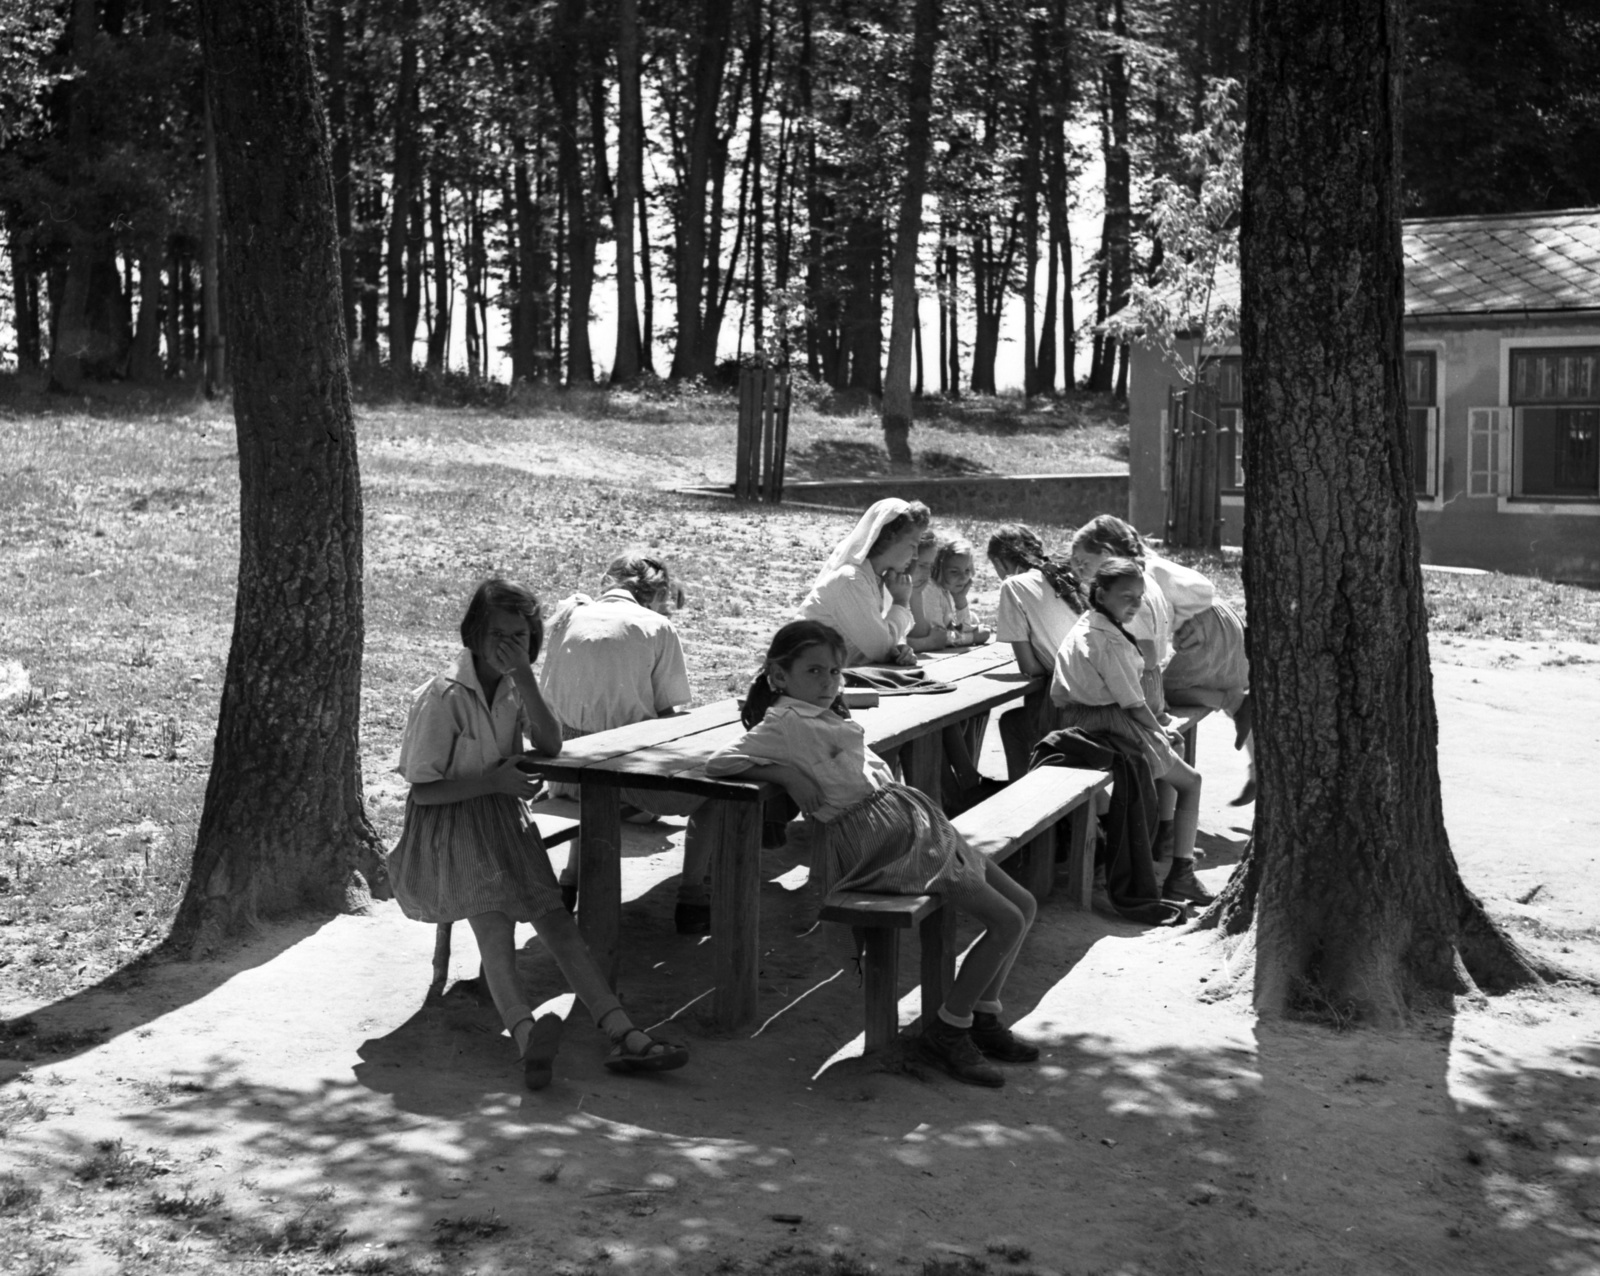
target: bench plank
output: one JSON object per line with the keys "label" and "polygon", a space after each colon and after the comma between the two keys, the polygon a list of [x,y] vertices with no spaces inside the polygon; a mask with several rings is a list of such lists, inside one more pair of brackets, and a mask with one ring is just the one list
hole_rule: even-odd
{"label": "bench plank", "polygon": [[1066,816],[1070,811],[1110,784],[1109,772],[1063,767],[1042,767],[1029,772],[983,802],[951,820],[953,825],[974,848],[995,859],[1002,861]]}

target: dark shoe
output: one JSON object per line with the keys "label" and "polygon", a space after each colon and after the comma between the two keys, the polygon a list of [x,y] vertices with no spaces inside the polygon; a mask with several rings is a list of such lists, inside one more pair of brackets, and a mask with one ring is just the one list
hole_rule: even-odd
{"label": "dark shoe", "polygon": [[1239,708],[1234,716],[1234,722],[1236,735],[1235,750],[1241,750],[1250,734],[1253,727],[1253,702],[1251,696],[1246,693]]}
{"label": "dark shoe", "polygon": [[981,1011],[974,1014],[974,1023],[970,1033],[971,1039],[985,1057],[1004,1063],[1031,1063],[1039,1060],[1040,1052],[1038,1047],[1016,1037],[1009,1028],[1000,1022],[998,1016]]}
{"label": "dark shoe", "polygon": [[705,935],[711,932],[711,911],[708,904],[680,903],[675,906],[674,920],[676,932],[680,935]]}
{"label": "dark shoe", "polygon": [[1185,902],[1204,906],[1212,903],[1214,899],[1200,882],[1195,873],[1192,860],[1181,859],[1175,861],[1165,880],[1162,890],[1162,899]]}
{"label": "dark shoe", "polygon": [[575,913],[577,903],[578,889],[577,884],[567,883],[560,883],[561,898],[564,909],[570,914]]}
{"label": "dark shoe", "polygon": [[[684,1046],[653,1038],[639,1030],[630,1029],[607,1056],[603,1063],[608,1070],[625,1074],[674,1070],[682,1067],[688,1062],[689,1052]],[[640,1034],[649,1040],[648,1046],[641,1050],[628,1050],[627,1037]]]}
{"label": "dark shoe", "polygon": [[1245,784],[1238,796],[1231,800],[1229,806],[1241,806],[1253,803],[1256,799],[1257,793],[1256,779],[1252,776]]}
{"label": "dark shoe", "polygon": [[920,1051],[926,1059],[955,1079],[968,1084],[996,1088],[1004,1086],[1004,1078],[998,1069],[986,1063],[969,1030],[952,1026],[935,1016],[932,1023],[925,1025],[918,1040]]}
{"label": "dark shoe", "polygon": [[787,822],[770,821],[763,823],[761,845],[762,849],[772,849],[781,848],[787,845]]}
{"label": "dark shoe", "polygon": [[552,1012],[533,1020],[526,1044],[521,1054],[525,1087],[531,1091],[541,1090],[549,1085],[553,1077],[553,1062],[558,1050],[564,1021]]}

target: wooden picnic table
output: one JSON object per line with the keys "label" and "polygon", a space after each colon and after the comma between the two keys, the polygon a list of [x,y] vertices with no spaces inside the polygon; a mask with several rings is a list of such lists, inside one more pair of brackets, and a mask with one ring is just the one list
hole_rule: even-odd
{"label": "wooden picnic table", "polygon": [[[703,795],[709,799],[699,815],[713,841],[711,915],[714,978],[713,1017],[718,1026],[731,1031],[754,1020],[757,1011],[762,803],[777,792],[774,786],[706,775],[704,766],[711,754],[743,733],[738,703],[730,698],[664,718],[572,739],[558,758],[528,758],[529,765],[550,780],[580,785],[579,927],[602,969],[615,982],[621,919],[621,789],[656,788]],[[938,797],[944,768],[941,732],[1025,695],[1039,683],[1018,671],[1008,646],[988,646],[925,654],[921,661],[930,677],[953,685],[951,691],[884,696],[877,706],[851,711],[865,730],[868,745],[885,757],[898,753],[904,782]]]}

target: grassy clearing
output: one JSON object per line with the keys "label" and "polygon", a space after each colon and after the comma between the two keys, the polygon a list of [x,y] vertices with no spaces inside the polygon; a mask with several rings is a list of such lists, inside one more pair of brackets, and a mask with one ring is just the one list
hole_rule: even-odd
{"label": "grassy clearing", "polygon": [[[0,658],[26,667],[32,690],[0,713],[0,993],[7,1001],[58,997],[119,970],[162,939],[188,871],[231,627],[237,542],[237,467],[231,418],[222,406],[71,411],[0,401]],[[364,408],[358,415],[366,505],[367,637],[362,733],[369,802],[381,833],[397,834],[403,793],[391,774],[411,690],[449,658],[464,597],[475,578],[498,570],[529,581],[550,604],[578,589],[592,590],[608,556],[629,542],[651,546],[672,561],[690,596],[679,618],[698,701],[742,691],[765,644],[851,517],[814,511],[750,509],[663,492],[657,485],[728,477],[734,419],[728,400],[702,394],[668,398],[595,394],[528,398],[496,411],[401,407]],[[1110,466],[1118,427],[1095,406],[1030,410],[1011,402],[962,404],[916,429],[916,446],[1003,471],[1068,470]],[[1428,576],[1428,598],[1435,632],[1600,640],[1600,594],[1518,578]],[[796,412],[795,448],[815,458],[852,454],[846,444],[877,443],[875,419]],[[31,1062],[77,1046],[38,1037],[19,1020],[0,1031],[0,1057]],[[1185,553],[1233,602],[1243,601],[1237,563]],[[981,540],[988,528],[956,520],[958,529]],[[1062,529],[1045,529],[1046,540],[1062,549]]]}

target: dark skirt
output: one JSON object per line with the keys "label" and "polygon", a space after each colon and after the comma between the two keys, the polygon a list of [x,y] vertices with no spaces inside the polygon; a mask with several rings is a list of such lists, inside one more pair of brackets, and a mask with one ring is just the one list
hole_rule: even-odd
{"label": "dark skirt", "polygon": [[1077,728],[1088,734],[1103,732],[1131,742],[1135,745],[1148,763],[1153,777],[1159,779],[1182,759],[1165,734],[1144,726],[1119,705],[1088,705],[1069,703],[1057,708],[1057,726],[1062,729]]}
{"label": "dark skirt", "polygon": [[973,850],[952,825],[934,800],[920,790],[892,783],[827,822],[816,821],[813,873],[819,875],[824,893],[837,889],[894,894],[939,894],[947,884],[975,885],[985,880],[985,856]]}
{"label": "dark skirt", "polygon": [[493,912],[504,913],[514,921],[530,922],[563,907],[560,890],[539,833],[519,800],[508,794],[493,794],[451,803],[420,805],[408,798],[401,837],[386,861],[395,896],[406,916],[424,922],[445,923]]}

